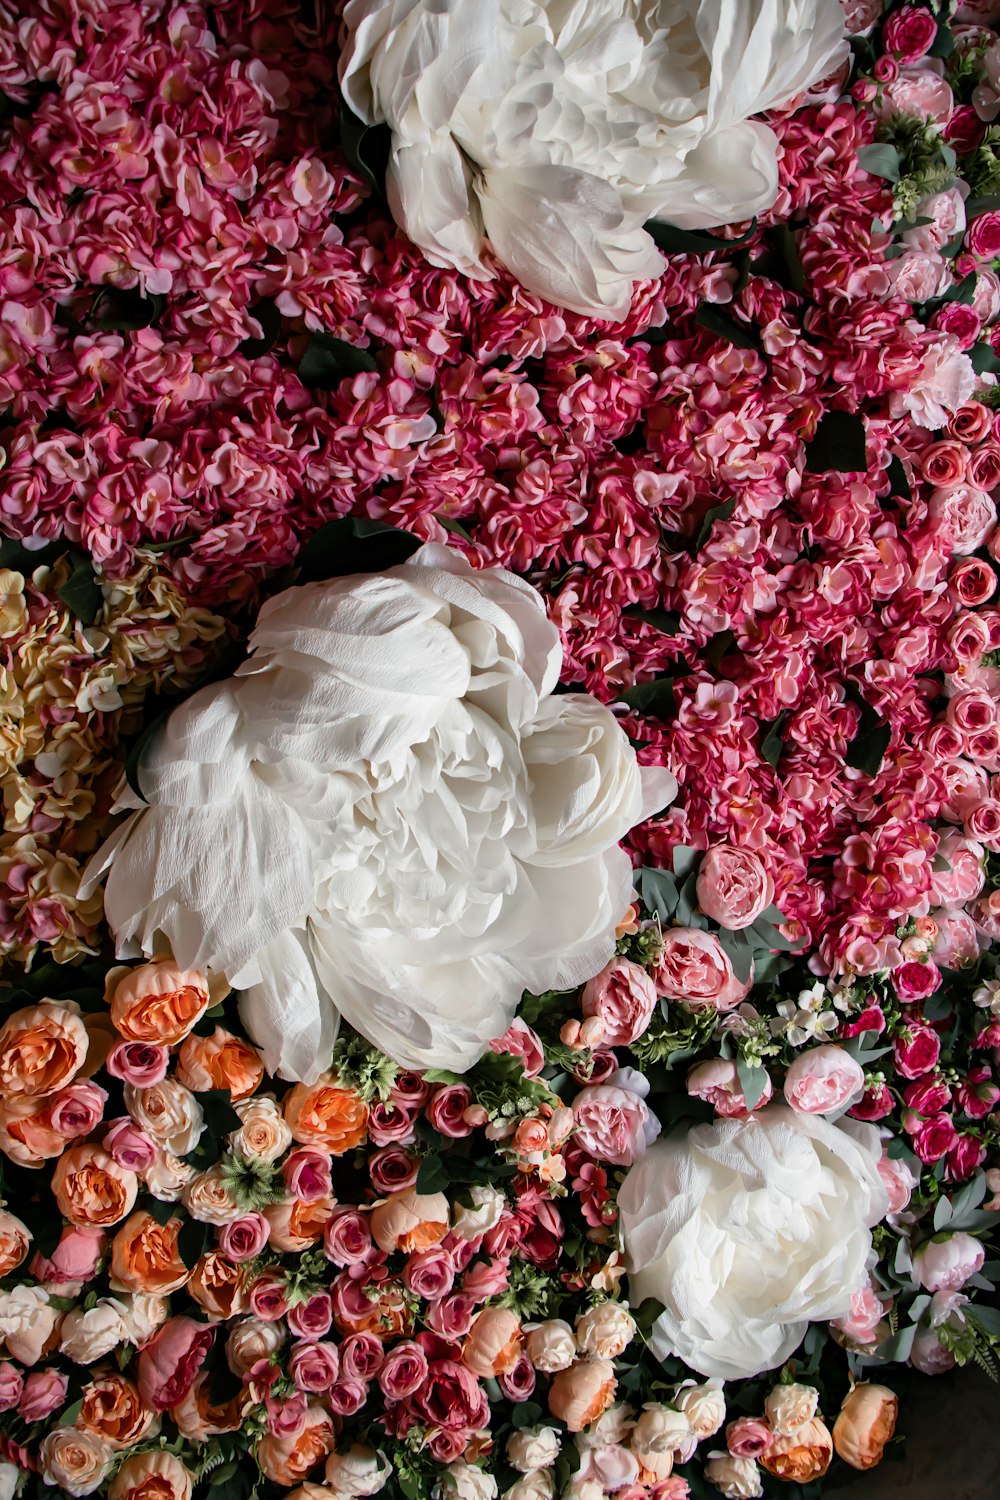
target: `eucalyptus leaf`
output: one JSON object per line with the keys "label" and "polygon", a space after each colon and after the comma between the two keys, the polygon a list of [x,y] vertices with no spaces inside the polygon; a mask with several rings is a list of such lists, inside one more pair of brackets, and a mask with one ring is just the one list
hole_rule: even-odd
{"label": "eucalyptus leaf", "polygon": [[755,1109],[765,1094],[768,1082],[768,1075],[765,1068],[749,1064],[742,1056],[738,1056],[736,1062],[737,1071],[741,1090],[748,1110]]}
{"label": "eucalyptus leaf", "polygon": [[860,148],[857,153],[857,160],[860,167],[869,174],[883,178],[892,183],[899,182],[901,174],[901,165],[899,153],[896,147],[888,143],[882,142]]}
{"label": "eucalyptus leaf", "polygon": [[678,844],[672,849],[671,859],[673,874],[680,881],[684,881],[691,873],[696,873],[702,857],[702,852],[694,847]]}

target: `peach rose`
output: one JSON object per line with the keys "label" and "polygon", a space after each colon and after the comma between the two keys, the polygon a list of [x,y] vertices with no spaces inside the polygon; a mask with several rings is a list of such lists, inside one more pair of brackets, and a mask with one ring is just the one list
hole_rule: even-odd
{"label": "peach rose", "polygon": [[189,1280],[190,1271],[180,1258],[177,1247],[178,1237],[184,1221],[180,1218],[172,1218],[162,1225],[150,1214],[141,1210],[129,1217],[116,1233],[112,1242],[111,1269],[112,1289],[166,1294],[177,1290]]}
{"label": "peach rose", "polygon": [[217,1163],[210,1168],[193,1176],[183,1189],[182,1198],[190,1216],[198,1221],[220,1227],[241,1217],[243,1211],[233,1196],[222,1170],[221,1163]]}
{"label": "peach rose", "polygon": [[768,1473],[784,1481],[806,1484],[824,1475],[829,1467],[833,1453],[833,1442],[830,1432],[819,1418],[814,1418],[789,1435],[775,1434],[767,1450],[757,1460]]}
{"label": "peach rose", "polygon": [[228,1089],[233,1100],[243,1099],[254,1092],[263,1079],[264,1069],[260,1056],[252,1045],[217,1025],[211,1037],[188,1035],[178,1053],[176,1077],[194,1092]]}
{"label": "peach rose", "polygon": [[334,1212],[334,1201],[330,1196],[310,1203],[290,1196],[279,1202],[267,1206],[262,1210],[270,1226],[269,1243],[271,1248],[282,1253],[299,1253],[317,1243]]}
{"label": "peach rose", "polygon": [[246,1406],[251,1404],[249,1392],[241,1391],[223,1405],[213,1405],[210,1396],[211,1377],[202,1373],[180,1400],[170,1408],[169,1416],[182,1435],[192,1441],[203,1442],[208,1438],[236,1431],[240,1428]]}
{"label": "peach rose", "polygon": [[441,1193],[421,1195],[413,1187],[391,1195],[373,1209],[369,1221],[373,1238],[380,1249],[387,1253],[398,1250],[408,1254],[440,1242],[448,1231],[449,1219],[448,1199]]}
{"label": "peach rose", "polygon": [[6,1276],[22,1264],[26,1257],[32,1237],[31,1233],[19,1218],[4,1209],[0,1209],[0,1277]]}
{"label": "peach rose", "polygon": [[67,1137],[52,1125],[47,1106],[56,1095],[41,1099],[25,1096],[7,1101],[0,1099],[0,1151],[20,1166],[35,1167],[62,1154],[67,1144]]}
{"label": "peach rose", "polygon": [[175,1078],[168,1077],[147,1087],[139,1088],[126,1084],[124,1090],[125,1107],[132,1119],[162,1149],[177,1157],[185,1157],[196,1147],[204,1128],[204,1115],[195,1095]]}
{"label": "peach rose", "polygon": [[243,1315],[248,1305],[246,1268],[234,1264],[217,1251],[209,1251],[197,1261],[187,1285],[187,1292],[211,1320],[227,1320]]}
{"label": "peach rose", "polygon": [[69,1082],[76,1074],[85,1060],[88,1048],[87,1032],[76,1003],[44,1000],[37,1005],[20,1010],[9,1016],[0,1030],[0,1093],[8,1103],[26,1096],[36,1098],[52,1093]]}
{"label": "peach rose", "polygon": [[137,1387],[123,1375],[112,1371],[95,1378],[84,1387],[77,1425],[97,1434],[115,1450],[122,1450],[133,1446],[146,1437],[155,1435],[159,1430],[159,1423],[154,1413],[142,1402]]}
{"label": "peach rose", "polygon": [[511,1310],[500,1307],[486,1307],[479,1313],[463,1345],[461,1357],[464,1364],[475,1374],[483,1379],[511,1371],[521,1357],[522,1342],[520,1318]]}
{"label": "peach rose", "polygon": [[256,1456],[261,1469],[268,1479],[287,1488],[300,1483],[334,1450],[336,1435],[332,1418],[320,1405],[310,1405],[306,1409],[304,1426],[293,1436],[278,1438],[268,1434],[257,1443]]}
{"label": "peach rose", "polygon": [[302,1144],[322,1147],[333,1155],[342,1155],[359,1145],[366,1137],[368,1110],[356,1093],[339,1085],[335,1074],[325,1073],[312,1085],[296,1084],[283,1101],[285,1118],[295,1140]]}
{"label": "peach rose", "polygon": [[235,1108],[242,1125],[229,1136],[230,1146],[239,1155],[271,1163],[283,1156],[292,1143],[292,1134],[275,1100],[269,1096],[261,1096],[236,1103]]}
{"label": "peach rose", "polygon": [[851,1466],[860,1470],[870,1469],[880,1462],[887,1444],[894,1434],[898,1412],[898,1399],[889,1388],[873,1383],[862,1383],[854,1386],[845,1398],[833,1428],[833,1445],[838,1455]]}
{"label": "peach rose", "polygon": [[134,1206],[138,1191],[138,1179],[135,1173],[119,1165],[107,1151],[93,1144],[82,1144],[69,1148],[58,1161],[52,1177],[52,1190],[62,1215],[73,1224],[106,1227],[123,1222]]}
{"label": "peach rose", "polygon": [[38,1454],[43,1478],[47,1484],[61,1487],[72,1496],[88,1495],[98,1489],[107,1475],[113,1459],[113,1450],[100,1436],[84,1429],[65,1426],[54,1428],[41,1442]]}
{"label": "peach rose", "polygon": [[526,1351],[533,1366],[540,1371],[551,1374],[567,1369],[574,1362],[577,1352],[576,1334],[570,1324],[563,1319],[550,1319],[526,1329]]}
{"label": "peach rose", "polygon": [[209,1007],[211,998],[208,980],[200,971],[182,969],[171,960],[149,962],[134,969],[114,970],[109,976],[107,993],[112,1021],[119,1034],[127,1040],[170,1046],[182,1041]]}
{"label": "peach rose", "polygon": [[154,1451],[130,1455],[123,1463],[109,1486],[108,1500],[190,1500],[193,1486],[193,1476],[180,1459],[168,1452]]}
{"label": "peach rose", "polygon": [[690,1009],[714,1009],[723,1013],[733,1009],[746,997],[752,982],[752,974],[746,983],[737,979],[730,959],[716,936],[699,928],[667,928],[663,935],[663,946],[652,977],[661,996],[679,1001]]}
{"label": "peach rose", "polygon": [[613,1403],[617,1384],[612,1362],[601,1359],[579,1360],[555,1375],[551,1383],[548,1396],[549,1409],[554,1416],[563,1421],[570,1432],[580,1432],[600,1417]]}

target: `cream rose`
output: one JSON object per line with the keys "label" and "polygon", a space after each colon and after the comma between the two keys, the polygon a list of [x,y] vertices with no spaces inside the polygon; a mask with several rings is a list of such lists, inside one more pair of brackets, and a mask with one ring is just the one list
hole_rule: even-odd
{"label": "cream rose", "polygon": [[377,1494],[384,1486],[392,1468],[383,1452],[356,1443],[343,1453],[332,1452],[326,1462],[325,1473],[326,1482],[341,1496],[352,1497],[367,1497]]}
{"label": "cream rose", "polygon": [[182,1157],[193,1151],[204,1129],[204,1115],[195,1095],[175,1079],[169,1077],[144,1088],[137,1088],[129,1084],[124,1087],[125,1106],[134,1122],[150,1136],[161,1148],[177,1157]]}
{"label": "cream rose", "polygon": [[539,1324],[525,1327],[525,1350],[533,1366],[544,1373],[551,1374],[568,1368],[575,1360],[577,1353],[576,1339],[572,1327],[562,1319],[551,1319]]}
{"label": "cream rose", "polygon": [[721,1380],[714,1379],[702,1384],[691,1383],[681,1388],[675,1399],[676,1406],[689,1420],[693,1432],[699,1440],[715,1434],[724,1424],[726,1413],[726,1404]]}
{"label": "cream rose", "polygon": [[507,1444],[507,1458],[512,1468],[523,1474],[530,1474],[537,1470],[545,1469],[553,1465],[558,1457],[561,1447],[558,1430],[547,1426],[521,1428],[512,1434]]}
{"label": "cream rose", "polygon": [[72,1496],[89,1495],[99,1488],[108,1473],[114,1458],[114,1452],[110,1445],[95,1433],[72,1427],[57,1427],[42,1440],[39,1449],[42,1476],[48,1484],[61,1487]]}
{"label": "cream rose", "polygon": [[552,1500],[555,1493],[555,1481],[551,1471],[543,1469],[526,1473],[503,1493],[503,1500]]}
{"label": "cream rose", "polygon": [[758,1466],[753,1459],[736,1457],[721,1453],[712,1455],[705,1467],[705,1478],[729,1500],[758,1500],[764,1493]]}
{"label": "cream rose", "polygon": [[272,1163],[282,1156],[292,1144],[292,1134],[276,1101],[269,1096],[258,1096],[247,1100],[237,1102],[234,1107],[242,1122],[240,1128],[230,1135],[229,1140],[232,1150],[243,1157]]}
{"label": "cream rose", "polygon": [[468,1188],[471,1205],[457,1203],[453,1206],[451,1232],[464,1240],[475,1240],[496,1226],[499,1221],[506,1203],[505,1195],[497,1189],[487,1185]]}
{"label": "cream rose", "polygon": [[576,1336],[578,1347],[581,1353],[607,1359],[616,1359],[630,1343],[636,1332],[635,1321],[628,1309],[620,1303],[608,1300],[591,1308],[576,1320]]}
{"label": "cream rose", "polygon": [[739,1380],[781,1364],[799,1344],[809,1323],[847,1316],[853,1294],[867,1283],[866,1260],[872,1245],[870,1230],[887,1212],[889,1197],[878,1173],[879,1143],[875,1128],[854,1123],[835,1125],[818,1116],[797,1114],[783,1105],[771,1105],[753,1116],[705,1124],[654,1145],[628,1174],[618,1198],[633,1303],[656,1297],[665,1307],[654,1327],[650,1346],[660,1358],[674,1352],[701,1374]]}
{"label": "cream rose", "polygon": [[496,1478],[478,1466],[462,1462],[453,1462],[444,1469],[432,1488],[432,1500],[496,1500],[498,1489]]}
{"label": "cream rose", "polygon": [[553,695],[562,661],[558,632],[532,586],[500,568],[475,570],[460,554],[429,544],[389,571],[292,588],[266,602],[251,638],[251,656],[234,677],[201,690],[178,708],[144,755],[138,774],[146,802],[121,826],[91,866],[91,882],[109,867],[105,911],[123,952],[149,951],[166,937],[179,965],[223,974],[243,993],[243,1018],[273,1075],[314,1082],[327,1067],[340,1016],[405,1067],[466,1069],[511,1022],[522,992],[573,987],[591,978],[613,955],[616,924],[632,893],[631,861],[617,843],[634,825],[672,799],[677,784],[668,772],[643,769],[611,711],[586,694]]}
{"label": "cream rose", "polygon": [[60,1349],[74,1364],[91,1365],[130,1339],[124,1317],[126,1310],[125,1302],[116,1298],[100,1299],[91,1309],[73,1308],[65,1315],[60,1330]]}

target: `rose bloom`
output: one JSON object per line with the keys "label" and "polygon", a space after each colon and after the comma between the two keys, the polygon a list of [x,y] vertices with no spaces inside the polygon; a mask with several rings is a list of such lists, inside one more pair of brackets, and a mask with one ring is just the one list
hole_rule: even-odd
{"label": "rose bloom", "polygon": [[191,1441],[201,1443],[210,1437],[237,1431],[242,1425],[247,1407],[251,1404],[249,1392],[244,1389],[223,1405],[213,1405],[210,1396],[210,1376],[201,1373],[196,1379],[186,1394],[170,1410],[170,1418],[180,1433]]}
{"label": "rose bloom", "polygon": [[833,1444],[830,1432],[819,1418],[814,1418],[790,1435],[776,1434],[765,1453],[761,1455],[760,1464],[768,1473],[787,1482],[809,1483],[825,1474],[833,1457]]}
{"label": "rose bloom", "polygon": [[196,1263],[187,1284],[187,1292],[211,1321],[228,1321],[244,1313],[248,1305],[246,1272],[217,1251],[209,1251],[202,1255]]}
{"label": "rose bloom", "polygon": [[22,1373],[16,1366],[7,1361],[3,1361],[0,1365],[0,1412],[10,1411],[16,1407],[21,1398],[24,1387],[24,1381]]}
{"label": "rose bloom", "polygon": [[558,1372],[551,1381],[548,1396],[549,1410],[573,1433],[581,1431],[595,1421],[612,1405],[617,1385],[613,1364],[609,1360],[599,1359],[576,1360],[571,1366]]}
{"label": "rose bloom", "polygon": [[269,1245],[282,1253],[301,1253],[319,1241],[334,1211],[332,1198],[308,1201],[285,1196],[282,1200],[265,1206],[263,1214],[269,1226]]}
{"label": "rose bloom", "polygon": [[970,1234],[958,1232],[939,1240],[935,1237],[913,1253],[913,1278],[917,1285],[932,1293],[960,1291],[971,1276],[978,1274],[984,1264],[985,1254],[983,1245]]}
{"label": "rose bloom", "polygon": [[134,1173],[120,1166],[109,1153],[97,1146],[85,1144],[71,1147],[60,1158],[52,1175],[52,1191],[62,1215],[73,1224],[106,1227],[119,1223],[126,1218],[134,1206],[138,1191],[138,1179]]}
{"label": "rose bloom", "polygon": [[603,1044],[610,1047],[627,1046],[646,1031],[657,1002],[656,988],[644,969],[626,958],[616,957],[593,979],[584,986],[581,1003],[584,1016],[596,1018],[601,1023]]}
{"label": "rose bloom", "polygon": [[201,1368],[215,1337],[215,1330],[188,1317],[175,1317],[168,1320],[140,1353],[138,1363],[138,1387],[144,1403],[155,1411],[163,1411],[177,1404],[189,1390]]}
{"label": "rose bloom", "polygon": [[808,1049],[798,1054],[787,1071],[784,1087],[785,1100],[798,1112],[823,1115],[847,1108],[862,1095],[865,1085],[864,1070],[858,1062],[841,1047],[830,1044]]}
{"label": "rose bloom", "polygon": [[286,1488],[300,1483],[335,1449],[336,1433],[332,1417],[320,1405],[310,1405],[306,1408],[303,1426],[295,1435],[283,1438],[268,1435],[259,1440],[256,1447],[256,1459],[266,1478]]}
{"label": "rose bloom", "polygon": [[298,1344],[292,1349],[288,1363],[288,1373],[299,1391],[311,1394],[323,1394],[337,1381],[339,1373],[339,1353],[336,1344],[316,1341],[309,1341]]}
{"label": "rose bloom", "polygon": [[170,1058],[169,1049],[149,1043],[122,1042],[112,1048],[105,1061],[106,1071],[115,1077],[140,1089],[160,1081],[166,1076]]}
{"label": "rose bloom", "polygon": [[562,1319],[550,1319],[538,1325],[526,1329],[526,1351],[534,1367],[541,1372],[551,1374],[566,1369],[574,1362],[577,1352],[576,1338],[573,1328]]}
{"label": "rose bloom", "polygon": [[285,1118],[295,1140],[302,1144],[322,1148],[337,1157],[363,1143],[366,1134],[367,1108],[353,1091],[339,1087],[335,1074],[325,1073],[313,1085],[297,1084],[285,1097],[283,1104]]}
{"label": "rose bloom", "polygon": [[763,1419],[751,1417],[742,1417],[726,1425],[726,1434],[727,1449],[733,1457],[756,1459],[766,1450],[770,1443],[772,1435],[769,1424]]}
{"label": "rose bloom", "polygon": [[375,1252],[367,1216],[355,1209],[336,1209],[324,1228],[324,1245],[327,1258],[340,1267],[363,1263]]}
{"label": "rose bloom", "polygon": [[68,1386],[68,1376],[51,1369],[43,1369],[30,1373],[24,1383],[23,1393],[18,1406],[18,1414],[27,1424],[42,1421],[64,1405]]}
{"label": "rose bloom", "polygon": [[170,959],[145,964],[134,969],[114,970],[110,974],[107,994],[112,1020],[117,1030],[126,1040],[171,1046],[182,1041],[211,1004],[208,980],[199,970],[184,970]]}
{"label": "rose bloom", "polygon": [[427,1375],[428,1363],[426,1353],[416,1341],[407,1340],[396,1345],[388,1351],[378,1375],[378,1383],[386,1399],[393,1402],[403,1400],[419,1389]]}
{"label": "rose bloom", "polygon": [[726,1500],[758,1500],[764,1492],[760,1482],[760,1472],[754,1459],[719,1453],[712,1456],[706,1464],[704,1472],[706,1480],[722,1493]]}
{"label": "rose bloom", "polygon": [[[648,1148],[660,1133],[660,1123],[647,1107],[641,1095],[629,1086],[633,1080],[624,1078],[624,1074],[633,1074],[635,1070],[625,1069],[613,1075],[609,1084],[584,1088],[574,1099],[572,1107],[576,1130],[575,1141],[593,1157],[619,1165],[628,1166]],[[624,1087],[615,1081],[623,1078]]]}
{"label": "rose bloom", "polygon": [[47,1484],[61,1487],[72,1496],[88,1495],[100,1487],[109,1472],[113,1457],[113,1449],[97,1435],[82,1429],[66,1426],[55,1428],[44,1437],[40,1445],[38,1456],[42,1476]]}
{"label": "rose bloom", "polygon": [[483,1379],[508,1371],[516,1365],[520,1357],[522,1346],[520,1318],[508,1308],[488,1307],[479,1313],[462,1347],[462,1362],[476,1375]]}
{"label": "rose bloom", "polygon": [[536,1077],[541,1073],[545,1060],[544,1049],[538,1036],[525,1022],[518,1017],[511,1024],[502,1037],[492,1040],[489,1049],[499,1054],[508,1054],[518,1058],[521,1062],[525,1073],[529,1077]]}
{"label": "rose bloom", "polygon": [[721,1012],[732,1010],[744,999],[749,990],[752,979],[742,984],[737,979],[728,956],[716,936],[698,929],[680,927],[667,929],[663,935],[663,947],[654,972],[654,979],[658,993],[669,999],[678,1000],[691,1009],[713,1008]]}
{"label": "rose bloom", "polygon": [[701,860],[696,881],[699,908],[707,916],[726,929],[737,930],[751,926],[772,903],[774,894],[773,881],[759,856],[752,850],[730,845],[718,845],[708,850]]}
{"label": "rose bloom", "polygon": [[996,504],[986,492],[967,484],[960,484],[946,489],[935,489],[928,504],[928,514],[938,530],[947,540],[953,555],[966,556],[976,551],[983,543],[997,522]]}
{"label": "rose bloom", "polygon": [[168,1077],[159,1082],[138,1090],[127,1084],[124,1089],[125,1106],[132,1119],[164,1150],[178,1157],[186,1156],[196,1147],[204,1128],[204,1115],[195,1095],[175,1078]]}
{"label": "rose bloom", "polygon": [[[736,1063],[730,1060],[715,1058],[694,1066],[687,1075],[686,1088],[688,1094],[712,1104],[716,1114],[722,1117],[741,1117],[749,1113],[740,1082]],[[769,1076],[765,1080],[764,1090],[755,1107],[760,1109],[773,1098],[773,1085]]]}
{"label": "rose bloom", "polygon": [[127,1449],[158,1430],[158,1423],[154,1413],[143,1404],[136,1386],[122,1374],[111,1372],[97,1376],[84,1387],[81,1398],[82,1402],[77,1425],[96,1433],[115,1450]]}
{"label": "rose bloom", "polygon": [[32,1236],[26,1225],[19,1219],[5,1209],[0,1209],[0,1277],[8,1275],[25,1261]]}
{"label": "rose bloom", "polygon": [[609,1300],[596,1304],[576,1320],[576,1337],[579,1350],[583,1354],[605,1359],[617,1359],[634,1337],[636,1326],[634,1319],[627,1309],[620,1303]]}
{"label": "rose bloom", "polygon": [[364,1445],[354,1444],[345,1452],[330,1454],[325,1467],[325,1478],[327,1483],[336,1494],[356,1500],[378,1494],[385,1486],[392,1471],[391,1466],[383,1453]]}
{"label": "rose bloom", "polygon": [[117,1231],[112,1242],[111,1267],[112,1289],[166,1294],[177,1290],[189,1280],[190,1270],[182,1261],[177,1249],[177,1241],[184,1220],[174,1217],[162,1225],[149,1213],[140,1211],[132,1214]]}
{"label": "rose bloom", "polygon": [[245,1214],[220,1227],[217,1232],[220,1252],[236,1263],[240,1264],[256,1258],[268,1243],[269,1226],[265,1217],[259,1211]]}
{"label": "rose bloom", "polygon": [[413,1188],[391,1195],[372,1210],[369,1221],[372,1236],[381,1250],[387,1253],[398,1250],[408,1254],[416,1250],[425,1249],[443,1239],[448,1230],[450,1212],[447,1198],[441,1192],[422,1196]]}
{"label": "rose bloom", "polygon": [[76,1295],[80,1288],[95,1275],[106,1245],[106,1234],[98,1228],[78,1226],[67,1226],[62,1230],[59,1242],[47,1258],[37,1253],[31,1258],[31,1274],[50,1291],[58,1295]]}
{"label": "rose bloom", "polygon": [[241,1378],[247,1375],[259,1361],[268,1361],[281,1349],[286,1337],[284,1328],[273,1322],[261,1321],[253,1317],[247,1317],[232,1326],[228,1332],[226,1344],[226,1360],[232,1373]]}
{"label": "rose bloom", "polygon": [[7,1103],[25,1097],[37,1098],[52,1093],[70,1082],[83,1064],[88,1050],[88,1035],[76,1003],[47,1001],[16,1011],[6,1019],[0,1031],[0,1092]]}
{"label": "rose bloom", "polygon": [[193,1476],[180,1459],[167,1451],[134,1454],[126,1458],[109,1486],[108,1500],[190,1500],[193,1484]]}
{"label": "rose bloom", "polygon": [[260,1084],[264,1075],[263,1063],[257,1050],[246,1041],[217,1025],[211,1038],[192,1034],[185,1039],[178,1053],[176,1076],[187,1087],[196,1092],[227,1089],[233,1100],[241,1100],[252,1094]]}
{"label": "rose bloom", "polygon": [[894,1434],[898,1412],[898,1400],[895,1394],[884,1386],[868,1383],[861,1383],[854,1386],[845,1398],[833,1428],[832,1439],[837,1454],[855,1469],[866,1470],[875,1466],[881,1461],[886,1445]]}
{"label": "rose bloom", "polygon": [[89,1309],[73,1308],[65,1315],[60,1328],[60,1349],[74,1364],[89,1365],[108,1354],[119,1345],[127,1342],[128,1334],[124,1318],[125,1304],[117,1298],[100,1298],[94,1307]]}
{"label": "rose bloom", "polygon": [[930,960],[905,962],[891,971],[891,980],[899,1000],[904,1003],[911,1003],[916,1000],[925,998],[937,990],[941,983],[941,975],[935,964]]}

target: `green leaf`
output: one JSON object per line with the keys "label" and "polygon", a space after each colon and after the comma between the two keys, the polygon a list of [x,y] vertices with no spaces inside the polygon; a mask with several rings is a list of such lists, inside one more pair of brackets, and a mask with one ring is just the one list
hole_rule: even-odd
{"label": "green leaf", "polygon": [[887,467],[886,473],[890,483],[890,494],[908,501],[912,498],[912,493],[904,465],[897,454],[893,454]]}
{"label": "green leaf", "polygon": [[697,874],[692,870],[680,886],[674,921],[685,927],[705,927],[707,922],[699,910],[697,900]]}
{"label": "green leaf", "polygon": [[761,916],[752,924],[749,930],[768,950],[775,950],[789,952],[795,951],[801,946],[801,942],[794,943],[785,938],[776,927],[769,922],[765,917]]}
{"label": "green leaf", "polygon": [[730,959],[736,977],[741,983],[745,983],[750,979],[753,966],[753,945],[745,933],[720,929],[717,934],[719,941]]}
{"label": "green leaf", "polygon": [[635,1321],[638,1333],[645,1343],[650,1338],[654,1325],[665,1310],[664,1304],[653,1298],[647,1298],[636,1308],[632,1308],[632,1315]]}
{"label": "green leaf", "polygon": [[439,1069],[430,1069],[423,1071],[422,1076],[427,1082],[451,1085],[464,1082],[466,1075],[447,1070]]}
{"label": "green leaf", "polygon": [[544,1415],[542,1407],[532,1401],[524,1401],[515,1405],[511,1414],[511,1422],[515,1430],[531,1426],[541,1421]]}
{"label": "green leaf", "polygon": [[369,351],[324,332],[313,332],[298,365],[298,376],[305,386],[327,389],[335,387],[342,379],[377,369],[377,362]]}
{"label": "green leaf", "polygon": [[667,871],[643,867],[635,872],[636,889],[645,908],[652,914],[656,915],[664,925],[672,920],[676,908],[678,896],[678,888],[674,875]]}
{"label": "green leaf", "polygon": [[956,45],[954,36],[946,23],[939,23],[935,39],[928,51],[928,55],[937,58],[949,58],[955,53]]}
{"label": "green leaf", "polygon": [[649,681],[634,686],[621,694],[619,700],[644,717],[665,720],[673,715],[675,704],[673,688],[678,677],[685,674],[676,670],[677,663],[673,670],[659,674]]}
{"label": "green leaf", "polygon": [[1000,359],[994,351],[989,343],[979,342],[968,353],[974,370],[976,374],[991,373],[1000,373]]}
{"label": "green leaf", "polygon": [[752,324],[739,322],[729,314],[722,311],[718,304],[702,301],[695,311],[694,320],[697,325],[714,336],[737,347],[761,353],[761,346],[758,331]]}
{"label": "green leaf", "polygon": [[995,1307],[976,1301],[967,1309],[974,1319],[987,1333],[1000,1338],[1000,1308]]}
{"label": "green leaf", "polygon": [[260,337],[250,337],[244,340],[238,345],[237,352],[247,358],[257,358],[269,353],[276,343],[281,332],[283,320],[274,298],[266,298],[250,305],[248,312],[261,325],[262,333]]}
{"label": "green leaf", "polygon": [[681,622],[679,614],[659,608],[644,608],[640,606],[634,605],[626,608],[624,612],[625,616],[637,618],[651,625],[664,634],[675,636],[679,631]]}
{"label": "green leaf", "polygon": [[430,1194],[445,1191],[452,1179],[445,1162],[438,1155],[431,1153],[424,1157],[421,1161],[416,1180],[416,1190],[422,1194]]}
{"label": "green leaf", "polygon": [[683,253],[707,253],[722,252],[745,245],[755,236],[757,228],[757,221],[755,216],[748,230],[740,237],[733,239],[724,239],[704,231],[687,230],[660,220],[648,220],[643,226],[659,249],[666,254]]}
{"label": "green leaf", "polygon": [[411,533],[366,518],[344,517],[325,524],[307,540],[297,560],[298,582],[322,581],[357,573],[377,573],[405,562],[421,545],[420,540]]}
{"label": "green leaf", "polygon": [[87,319],[91,327],[100,331],[129,331],[140,330],[150,326],[161,314],[166,306],[166,297],[161,294],[153,294],[146,299],[135,289],[125,290],[108,285],[98,291],[91,305]]}
{"label": "green leaf", "polygon": [[873,777],[878,774],[891,739],[891,727],[863,697],[856,683],[849,679],[844,682],[846,700],[860,709],[860,715],[857,729],[845,755],[845,764]]}
{"label": "green leaf", "polygon": [[765,1093],[768,1081],[768,1075],[765,1068],[750,1064],[741,1056],[737,1056],[736,1065],[740,1086],[748,1111],[756,1108]]}
{"label": "green leaf", "polygon": [[799,294],[806,290],[806,278],[800,257],[794,231],[786,222],[772,226],[767,233],[767,237],[775,252],[780,255],[786,266],[789,289]]}
{"label": "green leaf", "polygon": [[882,142],[860,148],[857,153],[857,160],[860,167],[871,175],[880,177],[892,183],[899,182],[901,174],[901,166],[899,153],[896,147],[888,143]]}
{"label": "green leaf", "polygon": [[718,672],[724,658],[734,646],[736,639],[735,633],[731,628],[716,632],[703,649],[704,659],[714,672]]}
{"label": "green leaf", "polygon": [[186,1219],[178,1235],[177,1246],[178,1255],[185,1266],[192,1269],[207,1247],[210,1235],[210,1226],[193,1219]]}
{"label": "green leaf", "polygon": [[781,734],[781,730],[789,715],[789,710],[783,710],[771,724],[760,726],[766,731],[760,745],[760,753],[762,757],[771,767],[776,769],[780,760],[785,744]]}
{"label": "green leaf", "polygon": [[830,410],[821,418],[813,438],[806,445],[806,470],[811,473],[840,472],[866,472],[867,466],[866,430],[861,415],[839,410]]}
{"label": "green leaf", "polygon": [[350,166],[384,199],[384,183],[391,147],[391,133],[388,125],[369,125],[354,114],[341,97],[339,122],[341,148]]}
{"label": "green leaf", "polygon": [[81,552],[72,551],[69,555],[71,570],[66,582],[57,589],[57,595],[66,608],[86,627],[94,624],[104,604],[104,598],[96,578],[92,560]]}

